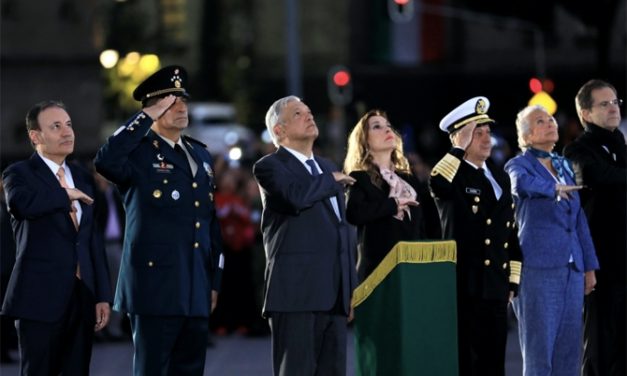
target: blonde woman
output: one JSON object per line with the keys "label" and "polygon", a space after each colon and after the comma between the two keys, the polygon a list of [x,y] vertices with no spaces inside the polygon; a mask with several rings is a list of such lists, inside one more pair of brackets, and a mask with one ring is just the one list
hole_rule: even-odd
{"label": "blonde woman", "polygon": [[402,139],[392,127],[384,111],[378,110],[370,110],[360,119],[349,136],[347,155],[344,164],[344,171],[357,181],[348,189],[347,206],[347,220],[358,228],[358,257],[357,268],[359,281],[364,280],[377,266],[398,241],[409,241],[423,239],[425,235],[424,219],[418,195],[419,182],[411,173],[408,162],[402,151]]}

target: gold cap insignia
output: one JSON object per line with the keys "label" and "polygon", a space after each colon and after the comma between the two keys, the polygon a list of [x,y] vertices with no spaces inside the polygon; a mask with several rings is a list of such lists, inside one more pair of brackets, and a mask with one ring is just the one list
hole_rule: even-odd
{"label": "gold cap insignia", "polygon": [[475,112],[479,114],[484,114],[487,112],[487,108],[486,103],[483,98],[479,98],[481,99],[478,99],[475,107]]}

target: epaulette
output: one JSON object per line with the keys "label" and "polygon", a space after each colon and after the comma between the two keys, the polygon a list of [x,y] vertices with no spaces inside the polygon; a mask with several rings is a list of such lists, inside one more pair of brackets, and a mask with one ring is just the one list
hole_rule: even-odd
{"label": "epaulette", "polygon": [[187,135],[183,135],[183,139],[186,141],[190,142],[194,142],[194,143],[198,144],[204,148],[207,148],[207,145],[202,142]]}
{"label": "epaulette", "polygon": [[450,184],[455,176],[460,165],[461,160],[449,153],[447,153],[434,167],[431,172],[431,176],[435,176],[439,174],[443,176]]}

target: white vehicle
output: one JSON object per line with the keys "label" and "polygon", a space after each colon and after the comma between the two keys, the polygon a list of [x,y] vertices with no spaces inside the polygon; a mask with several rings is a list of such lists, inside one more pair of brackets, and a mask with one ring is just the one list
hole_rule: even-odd
{"label": "white vehicle", "polygon": [[234,106],[228,103],[202,102],[188,102],[188,112],[190,119],[189,126],[185,133],[194,138],[206,144],[210,152],[215,155],[221,154],[227,157],[231,154],[233,149],[238,147],[244,150],[253,141],[255,136],[252,130],[236,122],[236,112]]}

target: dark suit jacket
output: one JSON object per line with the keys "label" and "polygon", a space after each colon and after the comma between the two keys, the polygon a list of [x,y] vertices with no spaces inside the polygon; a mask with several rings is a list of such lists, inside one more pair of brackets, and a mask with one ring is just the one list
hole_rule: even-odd
{"label": "dark suit jacket", "polygon": [[[335,181],[331,173],[338,170],[332,163],[319,157],[314,157],[324,173],[314,177],[302,163],[288,151],[281,147],[278,151],[262,158],[253,166],[253,173],[260,186],[263,204],[262,229],[267,261],[265,280],[264,314],[274,312],[295,312],[328,311],[333,308],[340,293],[343,313],[348,314],[352,292],[356,285],[354,254],[354,229],[346,222],[343,192],[343,187]],[[330,203],[330,197],[336,197],[339,204],[341,221],[337,217]]]}
{"label": "dark suit jacket", "polygon": [[[411,217],[405,215],[403,222],[393,217],[397,212],[397,206],[395,200],[389,197],[390,186],[383,180],[381,189],[372,183],[370,177],[366,171],[354,171],[349,174],[357,181],[348,189],[347,204],[347,218],[350,223],[357,226],[358,236],[358,258],[357,271],[359,281],[363,281],[378,265],[398,241],[412,241],[425,239],[425,224],[421,206],[410,207]],[[418,193],[420,184],[413,175],[398,173],[399,177],[410,184]],[[422,198],[418,196],[417,201],[422,203]]]}
{"label": "dark suit jacket", "polygon": [[[65,190],[60,185],[58,180],[42,159],[35,152],[30,159],[13,164],[5,170],[3,176],[8,205],[17,246],[16,262],[9,283],[2,310],[3,314],[18,318],[50,322],[58,321],[64,313],[72,293],[77,265],[79,261],[82,281],[94,295],[96,302],[111,302],[111,295],[109,277],[102,240],[96,231],[92,206],[81,203],[82,213],[79,230],[75,229],[70,215],[71,203]],[[94,198],[95,188],[92,175],[77,166],[68,163],[76,188]]]}
{"label": "dark suit jacket", "polygon": [[[486,161],[487,166],[502,190],[502,195],[497,202],[492,186],[482,172],[471,166],[463,160],[464,150],[453,148],[432,170],[430,181],[430,187],[440,214],[443,238],[456,240],[457,246],[457,260],[458,294],[487,299],[508,299],[510,288],[517,292],[517,286],[510,286],[510,262],[521,263],[522,257],[515,228],[514,215],[514,205],[510,189],[511,185],[508,175],[490,161]],[[518,273],[511,281],[517,283]]]}
{"label": "dark suit jacket", "polygon": [[178,153],[150,128],[152,121],[145,113],[140,112],[129,120],[124,129],[116,132],[98,152],[94,162],[98,172],[117,185],[119,192],[123,195],[126,214],[126,228],[120,272],[115,299],[114,309],[122,312],[164,316],[209,317],[211,308],[211,290],[219,290],[222,268],[219,261],[222,254],[222,242],[213,199],[214,190],[213,161],[205,145],[187,136],[182,137],[186,146],[199,168],[195,176],[191,175],[188,161]]}
{"label": "dark suit jacket", "polygon": [[613,132],[606,130],[595,125],[590,125],[588,130],[565,148],[564,155],[572,161],[580,179],[579,183],[584,184],[587,188],[580,191],[581,201],[587,216],[590,229],[600,266],[597,276],[600,286],[606,284],[617,285],[624,289],[626,285],[627,247],[627,149],[623,135],[618,129]]}

